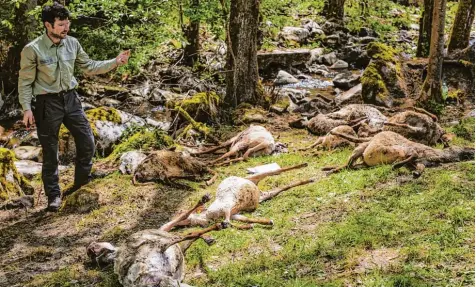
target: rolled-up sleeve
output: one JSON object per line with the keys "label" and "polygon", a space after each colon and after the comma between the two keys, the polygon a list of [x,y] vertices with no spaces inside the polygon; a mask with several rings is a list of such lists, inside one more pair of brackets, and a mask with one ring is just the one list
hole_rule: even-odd
{"label": "rolled-up sleeve", "polygon": [[35,58],[37,57],[32,47],[26,46],[21,53],[20,67],[18,85],[19,101],[24,111],[31,110],[31,103],[33,95],[33,84],[36,78],[37,59]]}
{"label": "rolled-up sleeve", "polygon": [[114,59],[103,61],[97,61],[91,60],[82,47],[78,42],[76,42],[77,48],[76,62],[79,67],[85,74],[89,75],[93,75],[106,73],[117,67],[116,59]]}

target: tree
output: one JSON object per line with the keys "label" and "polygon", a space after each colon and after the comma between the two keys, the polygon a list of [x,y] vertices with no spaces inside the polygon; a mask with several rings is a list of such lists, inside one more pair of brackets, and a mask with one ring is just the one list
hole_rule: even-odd
{"label": "tree", "polygon": [[466,48],[469,44],[470,33],[474,19],[475,7],[475,0],[460,0],[458,8],[453,25],[452,29],[449,43],[448,48],[448,52]]}
{"label": "tree", "polygon": [[446,7],[446,0],[434,0],[433,17],[434,23],[433,21],[431,32],[430,53],[427,74],[419,99],[420,103],[426,106],[435,112],[438,110],[434,106],[443,102],[442,86],[441,86],[444,45],[444,31]]}
{"label": "tree", "polygon": [[344,10],[345,0],[326,0],[324,6],[323,10],[326,14],[327,18],[333,18],[338,21],[343,21],[344,17]]}
{"label": "tree", "polygon": [[416,54],[417,57],[428,57],[430,50],[430,44],[432,32],[432,24],[433,12],[434,0],[424,0],[424,5],[422,15],[420,19],[420,24],[419,35]]}
{"label": "tree", "polygon": [[227,39],[228,43],[226,71],[226,91],[225,104],[230,107],[235,107],[239,104],[245,102],[253,104],[259,103],[262,95],[258,90],[259,81],[257,57],[257,44],[259,9],[259,0],[235,0],[231,2],[229,23],[227,29]]}
{"label": "tree", "polygon": [[189,16],[190,18],[190,23],[187,25],[182,25],[182,30],[188,43],[184,49],[184,63],[189,66],[193,66],[193,65],[198,59],[198,54],[200,46],[199,36],[200,22],[199,16],[197,14],[200,2],[199,0],[191,0],[191,9],[190,9],[193,14]]}

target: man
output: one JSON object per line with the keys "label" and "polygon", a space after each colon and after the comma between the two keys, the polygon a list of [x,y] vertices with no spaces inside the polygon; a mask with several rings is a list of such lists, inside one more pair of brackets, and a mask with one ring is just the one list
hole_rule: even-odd
{"label": "man", "polygon": [[[91,128],[82,108],[78,95],[75,89],[78,84],[73,74],[75,63],[85,73],[90,75],[106,73],[120,65],[126,64],[130,55],[130,51],[123,51],[114,59],[103,61],[94,61],[90,59],[76,39],[67,35],[70,26],[69,11],[57,2],[52,5],[45,6],[42,11],[42,21],[46,29],[45,33],[25,46],[21,54],[21,59],[18,88],[19,94],[19,100],[24,112],[23,121],[27,127],[36,123],[39,140],[43,150],[43,156],[42,179],[45,192],[48,197],[48,211],[57,211],[61,205],[61,194],[58,182],[58,140],[60,125],[64,124],[74,137],[77,151],[75,166],[74,185],[70,191],[76,190],[90,180],[90,173],[92,166],[92,160],[95,150],[94,140]],[[33,97],[37,100],[32,102]]]}

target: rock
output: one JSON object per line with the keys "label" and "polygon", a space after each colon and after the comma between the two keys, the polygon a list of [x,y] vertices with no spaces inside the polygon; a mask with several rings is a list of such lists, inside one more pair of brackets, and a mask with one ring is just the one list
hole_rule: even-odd
{"label": "rock", "polygon": [[0,210],[7,210],[23,208],[28,209],[28,208],[32,208],[34,205],[34,197],[31,195],[26,195],[20,197],[9,200],[4,203],[0,205]]}
{"label": "rock", "polygon": [[367,50],[368,55],[372,58],[372,60],[365,70],[362,76],[362,96],[364,103],[371,104],[382,105],[390,108],[394,106],[397,100],[406,97],[406,89],[407,85],[405,81],[400,60],[393,49],[381,43],[373,42],[368,45]]}
{"label": "rock", "polygon": [[94,190],[88,187],[83,187],[66,197],[66,198],[61,209],[62,212],[73,213],[87,213],[99,208],[99,194]]}
{"label": "rock", "polygon": [[147,80],[146,82],[142,84],[142,86],[137,87],[132,90],[131,89],[131,94],[135,96],[142,97],[140,98],[146,99],[148,98],[152,88],[151,87],[149,81]]}
{"label": "rock", "polygon": [[[19,173],[29,179],[31,179],[36,175],[41,173],[42,169],[42,163],[37,162],[30,160],[20,160],[14,162],[15,166]],[[59,168],[59,171],[65,170],[67,167],[63,165],[59,165],[58,170]]]}
{"label": "rock", "polygon": [[241,119],[242,121],[247,124],[256,123],[265,123],[268,121],[263,113],[256,113],[248,111],[241,117]]}
{"label": "rock", "polygon": [[311,54],[309,49],[294,49],[292,50],[276,50],[269,52],[259,51],[257,54],[258,64],[259,70],[265,73],[272,73],[282,68],[288,68],[294,66],[302,65],[308,62],[310,59]]}
{"label": "rock", "polygon": [[122,173],[123,174],[134,174],[136,170],[139,165],[147,156],[143,153],[139,151],[130,151],[125,153],[119,158],[120,164],[119,169]]}
{"label": "rock", "polygon": [[350,104],[359,104],[363,103],[361,95],[362,93],[362,84],[359,84],[344,92],[335,97],[334,101],[335,101],[336,105],[341,106],[347,105]]}
{"label": "rock", "polygon": [[420,28],[419,24],[411,23],[413,24],[409,24],[411,25],[409,26],[411,30],[416,30],[417,32]]}
{"label": "rock", "polygon": [[118,100],[106,97],[104,98],[103,98],[99,101],[100,105],[110,107],[117,107],[121,105],[121,102]]}
{"label": "rock", "polygon": [[288,27],[283,27],[282,31],[279,33],[278,37],[287,41],[293,41],[302,44],[306,42],[308,37],[310,36],[310,32],[309,30],[305,28],[296,27],[292,27],[286,26]]}
{"label": "rock", "polygon": [[358,74],[354,74],[350,72],[345,72],[347,73],[341,73],[334,77],[333,82],[334,86],[335,86],[342,89],[347,90],[353,87],[359,83],[360,79],[360,75]]}
{"label": "rock", "polygon": [[373,42],[377,40],[377,38],[368,36],[366,37],[362,37],[357,40],[362,44],[367,44],[371,42]]}
{"label": "rock", "polygon": [[183,100],[187,96],[180,94],[165,90],[156,89],[151,92],[149,99],[149,102],[156,105],[165,104],[166,102],[179,100]]}
{"label": "rock", "polygon": [[300,89],[286,88],[284,88],[280,90],[279,93],[282,98],[287,97],[291,99],[291,101],[296,102],[303,99],[305,97],[310,94],[310,92],[306,90]]}
{"label": "rock", "polygon": [[350,65],[354,66],[356,68],[364,68],[368,65],[370,61],[370,57],[368,56],[366,51],[363,47],[363,45],[352,45],[350,46],[346,46],[341,49],[341,53],[339,53],[339,59],[341,59],[345,61]]}
{"label": "rock", "polygon": [[279,71],[277,76],[273,83],[275,85],[284,85],[288,84],[297,83],[300,81],[290,74],[282,70],[280,71]]}
{"label": "rock", "polygon": [[317,61],[318,61],[319,57],[323,55],[324,53],[324,49],[322,48],[315,48],[310,51],[310,55],[309,64],[311,64]]}
{"label": "rock", "polygon": [[85,111],[96,108],[97,107],[93,105],[85,102],[82,102],[81,104],[84,111]]}
{"label": "rock", "polygon": [[469,112],[465,113],[464,118],[463,116],[464,120],[466,118],[474,118],[475,116],[475,109],[470,110]]}
{"label": "rock", "polygon": [[15,157],[20,160],[31,160],[39,162],[42,162],[42,149],[41,147],[29,146],[22,146],[14,148]]}
{"label": "rock", "polygon": [[325,38],[325,41],[328,45],[335,46],[340,43],[340,36],[337,34],[333,34],[328,36]]}
{"label": "rock", "polygon": [[288,106],[273,105],[270,107],[270,111],[275,113],[278,114],[282,114],[286,112],[287,108],[289,105],[288,103]]}
{"label": "rock", "polygon": [[334,69],[344,69],[349,67],[348,63],[342,60],[338,60],[329,68]]}
{"label": "rock", "polygon": [[126,100],[127,103],[135,104],[139,104],[143,103],[146,99],[144,97],[136,96],[131,96],[133,97],[128,97]]}
{"label": "rock", "polygon": [[310,19],[303,19],[301,22],[302,27],[306,29],[310,32],[315,29],[321,29],[321,28],[317,23]]}
{"label": "rock", "polygon": [[368,36],[373,37],[378,37],[378,35],[375,31],[370,28],[366,27],[361,27],[359,31],[358,37],[366,37]]}
{"label": "rock", "polygon": [[322,29],[326,35],[329,35],[334,33],[338,31],[342,31],[345,33],[349,32],[349,31],[345,26],[335,23],[327,21],[322,25]]}
{"label": "rock", "polygon": [[333,65],[337,60],[336,54],[334,52],[330,52],[332,53],[329,53],[320,57],[318,61],[320,63],[321,63],[331,66],[329,65]]}
{"label": "rock", "polygon": [[162,130],[167,131],[170,129],[172,123],[172,119],[168,119],[165,121],[161,121],[154,119],[150,118],[146,118],[146,123],[149,125],[153,126]]}
{"label": "rock", "polygon": [[4,148],[0,148],[0,202],[13,199],[21,196],[28,195],[32,195],[34,191],[33,187],[31,185],[27,179],[19,173],[14,163],[14,153],[10,150]]}

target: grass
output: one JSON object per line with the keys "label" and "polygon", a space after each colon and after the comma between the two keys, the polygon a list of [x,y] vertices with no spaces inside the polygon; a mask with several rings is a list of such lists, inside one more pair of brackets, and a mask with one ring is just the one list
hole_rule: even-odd
{"label": "grass", "polygon": [[[323,166],[344,164],[352,149],[346,149],[316,157],[295,150],[307,145],[316,138],[301,130],[280,131],[280,141],[288,144],[289,153],[273,156],[252,158],[247,162],[218,168],[220,177],[212,187],[202,187],[202,183],[182,182],[190,186],[189,190],[185,189],[167,188],[161,185],[133,186],[129,177],[115,173],[105,178],[93,181],[88,187],[100,193],[100,208],[83,215],[59,215],[58,220],[68,220],[60,216],[70,216],[75,220],[70,222],[80,234],[93,234],[94,238],[118,244],[132,233],[145,228],[155,228],[172,217],[175,212],[190,207],[206,192],[214,193],[220,181],[230,175],[245,176],[247,167],[276,162],[282,167],[307,162],[308,167],[265,179],[258,186],[264,191],[287,184],[292,181],[313,177],[319,179],[314,183],[292,189],[261,205],[248,216],[270,218],[275,222],[273,227],[256,226],[251,230],[226,229],[211,233],[217,242],[210,246],[199,240],[186,252],[186,277],[184,282],[196,286],[443,286],[474,286],[474,162],[457,163],[426,170],[420,178],[414,180],[407,169],[394,170],[389,166],[340,172],[325,178],[320,170]],[[26,286],[120,286],[110,267],[102,270],[89,264],[85,254],[79,253],[74,264],[34,276]],[[47,260],[57,252],[37,245],[29,257],[39,255]],[[85,240],[81,239],[75,249],[84,252]],[[456,143],[468,143],[457,138]]]}

